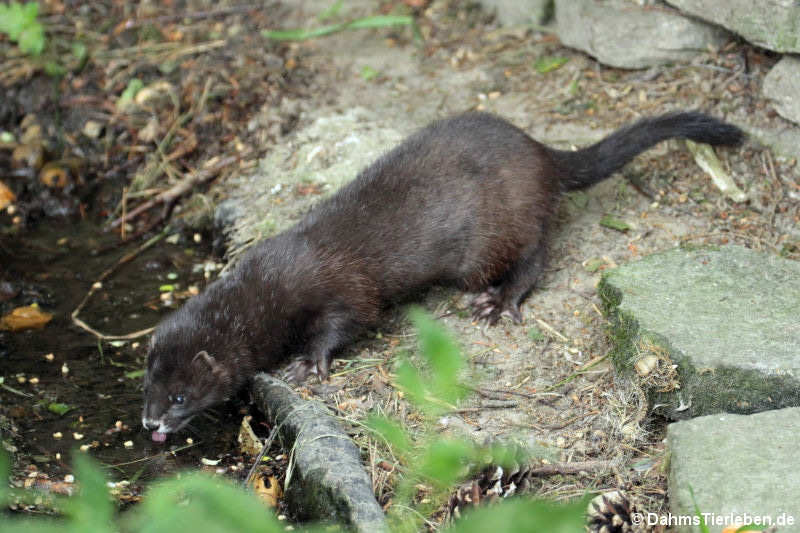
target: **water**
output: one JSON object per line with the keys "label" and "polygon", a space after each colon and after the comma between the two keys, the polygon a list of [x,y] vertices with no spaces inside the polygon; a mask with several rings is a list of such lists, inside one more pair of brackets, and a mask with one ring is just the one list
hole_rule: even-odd
{"label": "water", "polygon": [[[196,418],[189,430],[171,436],[165,446],[150,442],[150,434],[141,428],[141,374],[145,364],[147,337],[125,342],[103,342],[74,325],[69,317],[96,279],[122,256],[138,247],[141,242],[99,254],[94,253],[119,241],[90,221],[63,223],[50,219],[20,237],[2,237],[0,244],[0,281],[9,281],[18,293],[13,299],[0,303],[2,315],[17,307],[35,302],[54,317],[43,329],[17,332],[0,331],[0,373],[6,385],[19,393],[0,387],[1,430],[3,439],[16,448],[15,472],[18,476],[34,469],[58,480],[70,472],[71,453],[88,453],[106,467],[109,478],[133,480],[133,487],[176,470],[201,467],[200,458],[224,459],[215,470],[242,463],[236,451],[236,436],[241,418],[241,403],[232,402],[218,410]],[[125,334],[153,326],[169,311],[161,297],[163,285],[173,285],[177,293],[187,294],[190,285],[201,289],[207,283],[205,271],[215,262],[204,246],[195,244],[191,237],[174,234],[137,256],[103,283],[103,288],[94,294],[79,317],[104,334]],[[65,404],[71,408],[66,414],[58,415],[47,408],[52,403]],[[88,445],[89,450],[82,452],[78,448]],[[173,307],[184,301],[175,298]]]}

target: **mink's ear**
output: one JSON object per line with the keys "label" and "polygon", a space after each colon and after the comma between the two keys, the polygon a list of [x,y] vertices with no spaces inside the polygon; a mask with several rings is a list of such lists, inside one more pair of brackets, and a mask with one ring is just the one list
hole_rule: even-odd
{"label": "mink's ear", "polygon": [[197,353],[192,360],[192,365],[203,365],[214,374],[221,376],[223,376],[227,374],[226,370],[218,363],[214,357],[210,355],[207,351],[204,350]]}

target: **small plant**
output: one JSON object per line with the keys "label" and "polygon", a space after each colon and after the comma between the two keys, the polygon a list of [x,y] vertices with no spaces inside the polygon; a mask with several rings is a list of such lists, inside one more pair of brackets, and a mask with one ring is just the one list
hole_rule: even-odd
{"label": "small plant", "polygon": [[15,1],[8,4],[0,3],[0,33],[6,33],[12,42],[17,42],[21,51],[27,54],[38,56],[45,49],[45,39],[43,26],[37,19],[39,7],[38,2],[30,2],[23,4]]}
{"label": "small plant", "polygon": [[[420,352],[426,368],[421,371],[407,360],[400,363],[396,370],[397,382],[408,398],[425,416],[425,428],[414,444],[401,425],[385,417],[374,417],[369,422],[370,427],[391,444],[394,452],[405,464],[405,473],[395,492],[390,513],[390,521],[393,531],[417,531],[421,529],[422,521],[444,502],[454,484],[472,472],[489,465],[508,466],[523,459],[517,451],[501,446],[479,446],[471,442],[441,436],[434,423],[444,412],[456,410],[456,402],[462,399],[466,390],[458,378],[464,362],[456,343],[435,321],[419,310],[412,310],[410,314],[418,333]],[[584,531],[586,499],[568,505],[518,498],[471,512],[447,530],[459,533],[490,530],[494,533],[526,531],[548,533]],[[417,504],[415,496],[419,486],[429,487],[432,491]]]}

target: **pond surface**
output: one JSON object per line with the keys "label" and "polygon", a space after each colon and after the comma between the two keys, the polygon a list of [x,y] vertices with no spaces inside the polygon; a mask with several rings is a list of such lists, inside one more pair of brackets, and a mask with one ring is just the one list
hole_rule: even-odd
{"label": "pond surface", "polygon": [[[88,221],[59,221],[50,219],[20,236],[4,236],[0,242],[0,282],[4,282],[0,315],[7,315],[12,309],[36,303],[54,318],[43,328],[20,331],[0,331],[0,376],[5,380],[0,390],[0,434],[13,453],[15,478],[37,471],[57,480],[70,472],[71,453],[87,453],[104,465],[110,479],[132,481],[132,487],[181,468],[201,468],[201,458],[224,461],[206,468],[214,470],[232,465],[235,472],[242,468],[236,441],[243,403],[232,402],[195,419],[190,428],[170,437],[166,444],[155,444],[141,426],[141,376],[145,365],[147,336],[127,341],[102,341],[75,325],[69,317],[101,274],[142,242],[115,248],[120,239]],[[122,335],[154,326],[159,319],[216,276],[219,261],[209,257],[208,247],[194,242],[193,236],[175,232],[118,269],[89,300],[79,317],[105,335]],[[254,424],[257,433],[265,432]]]}

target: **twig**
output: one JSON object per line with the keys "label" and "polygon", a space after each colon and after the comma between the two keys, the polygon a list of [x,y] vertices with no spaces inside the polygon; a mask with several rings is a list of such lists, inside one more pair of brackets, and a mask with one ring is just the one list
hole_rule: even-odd
{"label": "twig", "polygon": [[71,318],[74,324],[97,337],[101,340],[128,340],[149,334],[155,328],[149,328],[124,335],[106,335],[94,329],[78,317],[79,313],[85,306],[93,294],[98,290],[102,288],[102,282],[109,277],[119,268],[132,260],[140,254],[154,245],[168,235],[169,228],[165,228],[162,232],[148,240],[135,250],[127,254],[118,260],[116,264],[104,271],[91,287],[80,303],[71,314]]}
{"label": "twig", "polygon": [[271,431],[262,448],[255,460],[247,475],[244,479],[242,485],[246,487],[248,486],[255,472],[257,467],[261,462],[262,458],[271,446],[277,434],[280,425],[275,425]]}
{"label": "twig", "polygon": [[0,388],[7,390],[9,392],[25,397],[33,397],[33,395],[16,389],[5,384],[0,382]]}
{"label": "twig", "polygon": [[560,381],[556,383],[545,388],[544,391],[551,391],[556,389],[568,383],[584,373],[591,368],[608,358],[608,354],[600,356],[590,361],[584,365],[579,369]]}
{"label": "twig", "polygon": [[569,339],[560,333],[554,328],[544,321],[537,318],[536,322],[556,337],[563,342],[568,343]]}
{"label": "twig", "polygon": [[595,472],[609,469],[612,465],[612,461],[608,460],[592,460],[587,461],[564,463],[557,463],[541,466],[536,468],[532,468],[527,472],[530,476],[543,477],[562,474],[576,474],[582,472]]}
{"label": "twig", "polygon": [[450,413],[455,414],[459,414],[474,413],[479,412],[490,409],[495,409],[516,408],[519,406],[518,402],[512,401],[507,401],[507,402],[495,404],[488,404],[482,405],[478,407],[469,407],[457,409],[450,412]]}
{"label": "twig", "polygon": [[162,193],[133,209],[124,216],[117,219],[109,225],[113,228],[127,222],[157,205],[161,204],[165,205],[164,211],[158,220],[162,220],[167,217],[177,199],[188,192],[194,187],[212,179],[223,168],[237,161],[238,157],[234,156],[230,156],[219,161],[210,167],[191,174],[186,177],[181,181]]}

